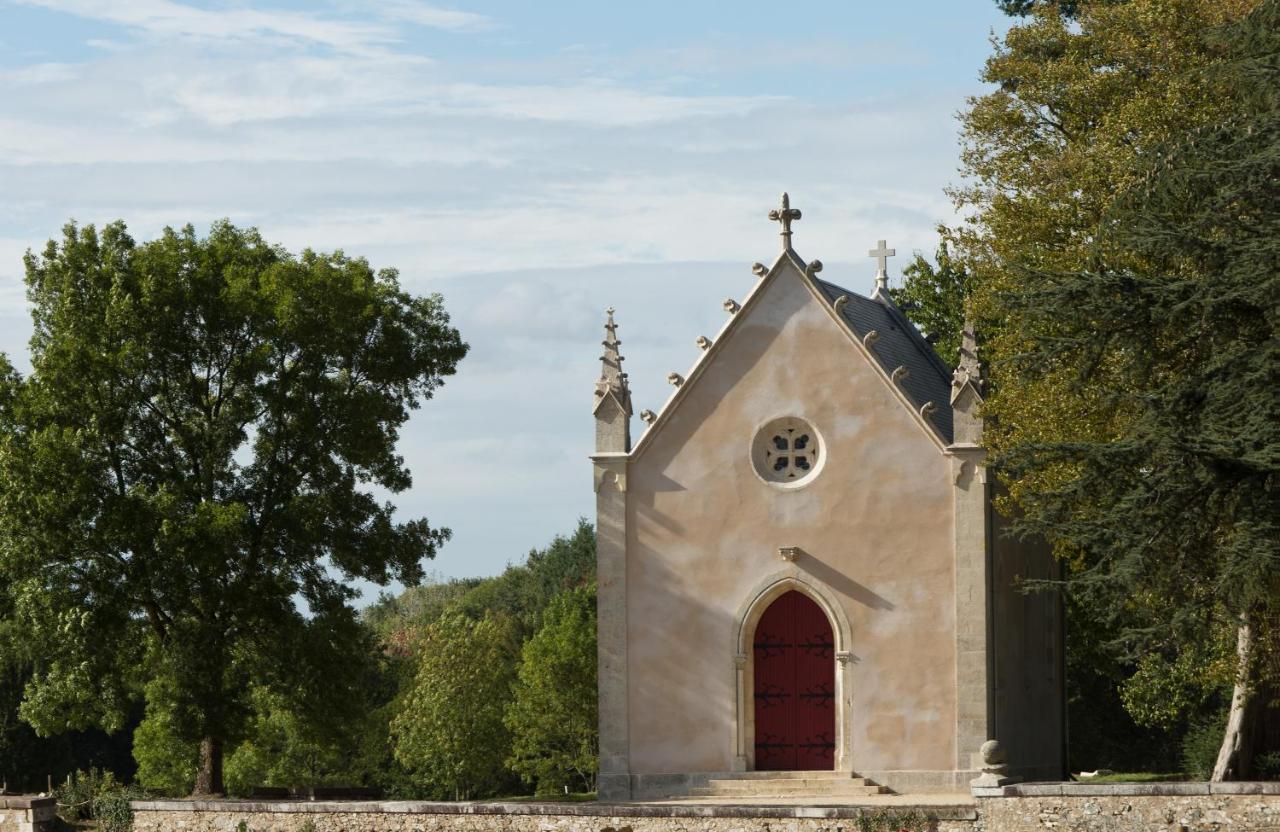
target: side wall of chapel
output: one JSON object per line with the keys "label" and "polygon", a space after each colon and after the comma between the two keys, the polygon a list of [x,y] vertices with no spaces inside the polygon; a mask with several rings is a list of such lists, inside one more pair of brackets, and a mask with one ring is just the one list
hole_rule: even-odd
{"label": "side wall of chapel", "polygon": [[1053,591],[1028,591],[1028,581],[1053,580],[1059,576],[1060,567],[1047,544],[1037,540],[1020,540],[1008,534],[1008,521],[993,511],[992,601],[993,635],[993,693],[995,716],[992,736],[1001,742],[1012,772],[1026,780],[1055,780],[1066,776],[1064,753],[1066,747],[1063,614],[1061,596]]}

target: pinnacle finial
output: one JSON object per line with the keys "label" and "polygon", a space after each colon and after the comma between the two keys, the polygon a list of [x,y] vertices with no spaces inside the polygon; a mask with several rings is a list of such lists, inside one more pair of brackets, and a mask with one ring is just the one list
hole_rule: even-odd
{"label": "pinnacle finial", "polygon": [[602,363],[601,375],[596,384],[595,394],[598,401],[611,392],[626,399],[629,407],[629,387],[626,373],[621,370],[624,359],[619,350],[621,342],[617,337],[618,326],[614,319],[614,309],[611,307],[606,310],[605,339],[601,342],[605,349],[600,359]]}
{"label": "pinnacle finial", "polygon": [[784,192],[781,197],[781,203],[779,208],[771,210],[768,215],[769,220],[781,223],[781,232],[783,251],[791,249],[791,222],[800,220],[802,215],[800,210],[791,208],[788,193]]}
{"label": "pinnacle finial", "polygon": [[953,374],[953,386],[958,389],[963,387],[967,383],[972,383],[981,394],[984,390],[985,381],[983,377],[975,329],[972,319],[966,317],[962,331],[962,342],[960,347],[958,364]]}
{"label": "pinnacle finial", "polygon": [[888,257],[896,256],[896,249],[887,248],[886,241],[882,239],[878,241],[877,249],[868,250],[868,256],[877,259],[878,270],[875,278],[877,290],[887,291],[888,287],[887,264]]}

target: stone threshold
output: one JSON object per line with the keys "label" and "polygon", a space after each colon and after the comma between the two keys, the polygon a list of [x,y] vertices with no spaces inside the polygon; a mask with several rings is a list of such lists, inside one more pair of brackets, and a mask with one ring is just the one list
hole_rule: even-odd
{"label": "stone threshold", "polygon": [[976,820],[977,814],[973,806],[919,805],[884,805],[868,804],[784,806],[756,805],[687,805],[628,803],[563,803],[368,801],[274,801],[252,800],[154,800],[130,802],[134,812],[179,812],[361,814],[490,815],[518,815],[617,818],[677,818],[854,819],[877,813],[894,817],[917,811],[935,820]]}
{"label": "stone threshold", "polygon": [[1230,795],[1280,795],[1280,782],[1241,781],[1237,782],[1173,782],[1151,783],[1093,783],[1070,781],[1072,782],[1012,784],[1000,787],[981,788],[975,787],[971,790],[974,798],[1031,797],[1115,796],[1120,797]]}

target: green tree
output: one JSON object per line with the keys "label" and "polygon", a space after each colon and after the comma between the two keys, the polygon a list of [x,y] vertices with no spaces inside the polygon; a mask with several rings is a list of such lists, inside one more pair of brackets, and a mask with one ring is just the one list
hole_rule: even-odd
{"label": "green tree", "polygon": [[505,723],[513,738],[508,767],[534,783],[539,794],[552,794],[567,786],[576,786],[583,791],[594,791],[598,766],[598,727],[596,629],[596,595],[594,587],[584,587],[561,592],[546,609],[543,626],[524,646],[512,702],[506,711]]}
{"label": "green tree", "polygon": [[[1071,362],[1046,359],[1024,373],[1018,360],[1037,351],[1028,327],[1013,326],[1020,313],[1010,299],[1034,290],[1034,274],[1078,272],[1089,268],[1100,228],[1118,198],[1143,182],[1157,153],[1173,138],[1230,117],[1231,89],[1211,69],[1224,60],[1224,47],[1207,33],[1246,14],[1258,0],[1130,0],[1124,3],[1081,3],[1074,21],[1042,2],[998,40],[981,76],[993,90],[972,100],[962,119],[964,184],[952,192],[968,220],[948,234],[952,252],[969,273],[967,303],[980,333],[991,380],[984,411],[993,467],[1007,491],[1000,508],[1008,512],[1026,512],[1035,494],[1068,486],[1076,474],[1069,463],[1001,467],[1001,454],[1046,443],[1107,442],[1123,436],[1135,414],[1131,399],[1103,393],[1128,384],[1119,366],[1103,361],[1085,384]],[[1121,634],[1160,628],[1160,604],[1144,596],[1120,605],[1077,596],[1068,602],[1068,689],[1074,738],[1136,736],[1142,731],[1121,709],[1114,687],[1136,671],[1136,658],[1155,649],[1174,663],[1182,635],[1138,648]],[[1045,530],[1071,571],[1084,566],[1081,554],[1052,529]],[[1139,251],[1114,252],[1127,268],[1146,268]],[[1057,321],[1041,315],[1038,337],[1055,338]],[[1211,624],[1204,620],[1194,639],[1209,640]],[[1101,708],[1100,691],[1117,710]],[[1106,763],[1080,759],[1091,768]]]}
{"label": "green tree", "polygon": [[402,522],[370,490],[403,491],[411,478],[394,446],[409,412],[432,394],[467,351],[437,296],[414,297],[401,290],[394,270],[374,272],[364,260],[306,250],[297,257],[223,221],[201,239],[190,226],[138,245],[119,222],[102,228],[66,226],[62,240],[26,257],[26,278],[34,322],[30,378],[4,373],[0,433],[0,572],[14,596],[15,616],[42,649],[22,705],[22,717],[44,733],[91,725],[119,728],[133,692],[159,677],[166,680],[168,714],[178,737],[202,745],[195,792],[221,793],[223,747],[237,738],[250,712],[248,692],[256,684],[318,701],[332,690],[326,672],[341,665],[357,629],[347,579],[415,582],[447,532],[419,519]]}
{"label": "green tree", "polygon": [[418,670],[391,725],[396,758],[419,777],[422,784],[439,795],[457,799],[492,794],[502,783],[503,764],[510,750],[511,737],[503,722],[515,674],[516,647],[509,624],[489,615],[478,622],[456,613],[443,616],[425,629],[421,637]]}
{"label": "green tree", "polygon": [[923,331],[945,363],[951,366],[957,364],[965,312],[967,272],[963,264],[951,256],[946,236],[947,228],[938,228],[942,238],[932,264],[919,252],[903,270],[905,281],[902,287],[889,289],[891,297],[909,319]]}
{"label": "green tree", "polygon": [[[1023,290],[1028,273],[1078,271],[1087,267],[1103,218],[1117,198],[1146,177],[1152,155],[1170,139],[1230,116],[1230,94],[1221,77],[1206,71],[1223,60],[1223,48],[1206,33],[1245,14],[1258,0],[1134,0],[1120,4],[1084,4],[1074,24],[1043,8],[1007,32],[986,65],[981,78],[996,89],[972,100],[963,117],[962,166],[967,182],[953,193],[969,220],[951,233],[953,252],[969,273],[970,296],[991,374],[991,393],[984,408],[989,419],[987,441],[995,451],[1021,444],[1081,437],[1099,438],[1117,435],[1131,415],[1123,403],[1098,397],[1064,365],[1044,363],[1035,375],[1011,373],[1014,359],[1031,348],[1022,330],[1007,326],[1014,313],[1004,299]],[[1002,476],[1016,504],[1025,493],[1052,484],[1058,470],[1049,468],[1020,477]]]}
{"label": "green tree", "polygon": [[490,613],[499,613],[511,619],[517,627],[517,634],[522,640],[531,636],[541,625],[543,613],[554,597],[565,590],[594,583],[596,566],[594,527],[584,519],[580,519],[573,533],[567,536],[558,535],[544,549],[531,549],[524,564],[509,566],[500,576],[482,581],[457,601],[454,608],[473,618],[479,618]]}
{"label": "green tree", "polygon": [[[1174,656],[1140,664],[1139,690],[1168,685],[1173,708],[1189,687],[1178,678],[1205,674],[1204,641],[1225,624],[1236,632],[1230,712],[1213,779],[1231,779],[1248,775],[1253,718],[1275,657],[1274,625],[1280,608],[1280,269],[1280,46],[1280,0],[1266,0],[1243,21],[1209,36],[1224,57],[1211,69],[1215,85],[1226,92],[1227,118],[1171,139],[1148,156],[1148,174],[1124,193],[1101,222],[1088,269],[1076,271],[1027,270],[1019,287],[1006,295],[1013,335],[1033,348],[1008,366],[1020,379],[1037,374],[1039,366],[1060,366],[1095,396],[1127,415],[1115,436],[1081,436],[1005,447],[1000,461],[1017,479],[1052,470],[1048,486],[1024,495],[1021,530],[1057,539],[1079,556],[1072,585],[1100,615],[1130,617],[1135,607],[1156,611],[1122,633],[1133,650],[1174,645]],[[1129,696],[1140,707],[1161,711],[1147,698]]]}
{"label": "green tree", "polygon": [[510,565],[496,577],[440,580],[429,580],[422,585],[408,588],[398,596],[384,595],[364,612],[363,619],[374,631],[386,650],[397,656],[412,656],[419,633],[447,612],[459,612],[476,621],[494,613],[514,624],[516,637],[522,640],[531,636],[539,628],[543,611],[555,596],[565,590],[592,584],[595,579],[595,537],[593,525],[581,518],[570,535],[557,535],[546,547],[531,549],[523,563]]}
{"label": "green tree", "polygon": [[183,737],[175,722],[173,711],[162,704],[172,699],[172,692],[160,690],[171,681],[165,677],[156,677],[148,686],[148,702],[143,719],[133,733],[133,755],[137,765],[136,778],[138,783],[150,791],[169,796],[179,796],[190,793],[194,787],[200,765],[200,743],[196,740]]}
{"label": "green tree", "polygon": [[354,714],[350,720],[336,725],[308,718],[295,712],[286,700],[266,688],[254,690],[254,715],[243,739],[228,756],[226,765],[228,791],[233,794],[248,795],[255,786],[270,786],[300,789],[321,786],[351,786],[351,753],[357,746],[352,730],[364,727],[358,715]]}

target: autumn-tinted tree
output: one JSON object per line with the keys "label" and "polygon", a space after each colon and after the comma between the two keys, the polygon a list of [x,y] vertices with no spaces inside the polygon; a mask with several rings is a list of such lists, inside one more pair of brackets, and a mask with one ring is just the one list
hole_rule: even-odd
{"label": "autumn-tinted tree", "polygon": [[1169,139],[1146,155],[1147,174],[1133,182],[1099,223],[1087,270],[1027,270],[1003,299],[1010,311],[1010,335],[1031,348],[1005,365],[1012,384],[1036,378],[1043,367],[1053,367],[1104,406],[1124,415],[1111,435],[1060,436],[1003,447],[999,463],[1017,480],[1035,479],[1043,485],[1023,493],[1021,529],[1053,537],[1075,560],[1072,588],[1095,613],[1123,621],[1121,636],[1135,653],[1168,652],[1138,665],[1169,687],[1160,698],[1135,703],[1142,708],[1177,709],[1177,698],[1213,674],[1212,638],[1225,626],[1234,630],[1234,661],[1227,678],[1235,688],[1214,779],[1246,777],[1252,764],[1250,739],[1264,684],[1276,681],[1276,621],[1280,619],[1280,267],[1280,8],[1280,0],[1266,0],[1242,22],[1210,34],[1209,47],[1223,50],[1210,79],[1224,92],[1222,119]]}
{"label": "autumn-tinted tree", "polygon": [[[1043,9],[1009,30],[987,63],[981,78],[996,89],[973,100],[962,117],[964,182],[954,193],[969,220],[951,233],[953,255],[963,263],[970,276],[972,308],[984,338],[984,356],[990,364],[992,394],[986,402],[987,440],[996,449],[1049,440],[1116,435],[1129,417],[1119,404],[1092,395],[1088,386],[1078,384],[1070,368],[1046,362],[1035,376],[1006,374],[1010,359],[1024,353],[1029,344],[1005,324],[1012,317],[1002,298],[1021,289],[1027,270],[1074,271],[1087,266],[1102,218],[1118,197],[1146,176],[1152,154],[1167,141],[1199,126],[1215,123],[1230,115],[1230,97],[1222,79],[1207,70],[1223,60],[1223,47],[1207,33],[1245,14],[1258,0],[1135,0],[1120,4],[1084,4],[1075,23]],[[1046,485],[1055,472],[1046,469],[1022,478],[1004,477],[1015,502],[1027,491]]]}
{"label": "autumn-tinted tree", "polygon": [[1097,5],[1127,2],[1127,0],[995,0],[997,7],[1007,15],[1024,17],[1042,9],[1054,10],[1065,19],[1074,19],[1080,12],[1081,6],[1091,2]]}
{"label": "autumn-tinted tree", "polygon": [[120,222],[102,228],[67,226],[61,240],[26,258],[26,277],[34,324],[29,378],[5,375],[1,398],[10,401],[0,436],[0,573],[14,597],[14,616],[41,649],[22,706],[22,717],[45,733],[90,725],[120,726],[129,700],[145,686],[163,691],[162,708],[177,735],[202,747],[195,792],[220,793],[223,746],[238,736],[250,711],[248,693],[255,684],[290,695],[309,710],[343,691],[343,654],[359,638],[347,579],[414,582],[447,533],[420,519],[400,521],[372,490],[405,490],[411,478],[394,446],[409,412],[432,394],[467,351],[437,296],[415,297],[403,291],[393,270],[374,272],[364,260],[309,251],[296,256],[224,221],[202,239],[189,227],[138,245]]}

